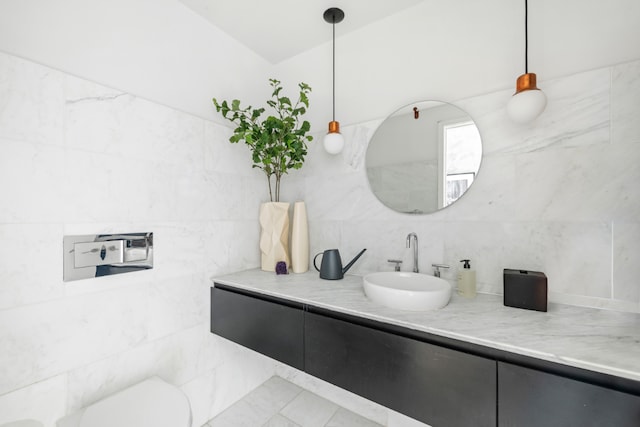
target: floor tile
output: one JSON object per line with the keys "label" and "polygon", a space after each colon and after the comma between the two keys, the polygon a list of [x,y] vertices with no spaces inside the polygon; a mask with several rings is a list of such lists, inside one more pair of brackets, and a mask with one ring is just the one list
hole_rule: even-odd
{"label": "floor tile", "polygon": [[290,403],[280,412],[284,416],[289,419],[304,427],[323,427],[331,418],[335,413],[339,407],[335,404],[308,391],[304,390]]}
{"label": "floor tile", "polygon": [[243,400],[260,409],[267,413],[273,415],[277,413],[286,406],[304,390],[294,384],[287,381],[279,377],[274,376],[257,388],[245,396]]}
{"label": "floor tile", "polygon": [[343,408],[339,408],[336,412],[326,425],[326,427],[384,427],[379,424],[354,413]]}
{"label": "floor tile", "polygon": [[277,414],[273,417],[265,424],[261,427],[303,427],[283,416],[279,414]]}
{"label": "floor tile", "polygon": [[237,402],[217,416],[213,420],[209,421],[209,427],[254,427],[263,425],[276,413],[252,404],[243,399]]}

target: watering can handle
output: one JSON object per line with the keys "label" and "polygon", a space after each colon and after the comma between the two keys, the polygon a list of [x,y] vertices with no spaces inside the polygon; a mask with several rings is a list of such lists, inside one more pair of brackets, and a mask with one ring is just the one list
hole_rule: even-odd
{"label": "watering can handle", "polygon": [[313,260],[313,264],[316,270],[319,272],[321,270],[317,267],[316,263],[316,260],[318,256],[323,254],[323,252],[319,252],[321,253],[316,254]]}

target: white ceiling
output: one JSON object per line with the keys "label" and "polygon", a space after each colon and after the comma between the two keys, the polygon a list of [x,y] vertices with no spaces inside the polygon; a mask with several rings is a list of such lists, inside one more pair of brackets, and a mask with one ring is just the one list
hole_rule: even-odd
{"label": "white ceiling", "polygon": [[275,64],[331,40],[332,36],[331,25],[324,21],[322,12],[331,7],[340,7],[345,13],[345,18],[341,23],[336,25],[336,37],[348,33],[422,2],[422,0],[205,0],[179,0],[185,5],[264,58],[271,63]]}

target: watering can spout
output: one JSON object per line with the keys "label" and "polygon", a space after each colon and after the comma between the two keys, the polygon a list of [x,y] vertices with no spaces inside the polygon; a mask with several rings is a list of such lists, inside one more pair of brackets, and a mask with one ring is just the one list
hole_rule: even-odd
{"label": "watering can spout", "polygon": [[361,256],[366,250],[366,248],[365,248],[356,255],[343,269],[342,272],[344,275],[352,266]]}

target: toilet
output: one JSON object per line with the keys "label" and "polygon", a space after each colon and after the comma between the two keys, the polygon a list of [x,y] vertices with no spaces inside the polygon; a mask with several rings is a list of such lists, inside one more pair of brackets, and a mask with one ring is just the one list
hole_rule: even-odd
{"label": "toilet", "polygon": [[181,390],[157,377],[152,377],[105,398],[71,415],[58,420],[57,427],[191,427],[192,422],[190,405],[186,396]]}

